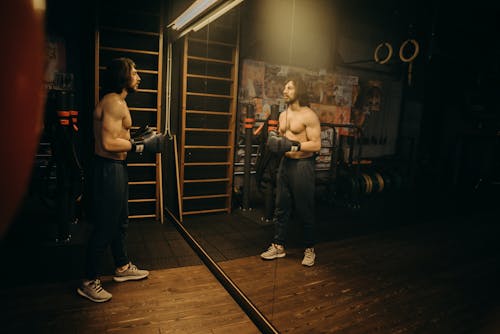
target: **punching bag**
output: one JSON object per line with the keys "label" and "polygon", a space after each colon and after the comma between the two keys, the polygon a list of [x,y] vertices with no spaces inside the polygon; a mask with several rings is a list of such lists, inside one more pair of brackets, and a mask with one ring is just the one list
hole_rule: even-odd
{"label": "punching bag", "polygon": [[250,199],[251,177],[251,162],[253,134],[253,129],[255,121],[255,113],[253,104],[247,104],[247,112],[244,125],[245,131],[245,145],[244,168],[244,182],[243,205],[243,209],[246,210],[250,208]]}
{"label": "punching bag", "polygon": [[1,39],[3,47],[0,53],[0,62],[2,66],[3,77],[6,78],[0,91],[0,101],[2,118],[0,122],[0,155],[1,159],[0,180],[0,238],[3,237],[19,206],[22,198],[27,188],[43,124],[43,108],[45,97],[43,81],[44,55],[44,34],[45,0],[16,0],[14,1],[2,1],[0,5],[0,11],[3,15],[0,24]]}

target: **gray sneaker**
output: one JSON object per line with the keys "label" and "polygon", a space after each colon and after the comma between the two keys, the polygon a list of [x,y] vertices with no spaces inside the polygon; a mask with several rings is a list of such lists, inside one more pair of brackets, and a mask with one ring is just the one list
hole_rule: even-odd
{"label": "gray sneaker", "polygon": [[269,247],[267,251],[266,251],[260,254],[261,258],[268,260],[285,257],[286,254],[283,246],[273,243],[269,246]]}
{"label": "gray sneaker", "polygon": [[129,264],[129,268],[121,272],[117,271],[119,270],[115,270],[115,274],[113,278],[115,282],[122,282],[130,280],[139,280],[145,278],[149,275],[149,271],[145,270],[141,270],[137,268],[134,264],[130,263]]}
{"label": "gray sneaker", "polygon": [[315,255],[314,248],[306,248],[304,252],[304,257],[302,261],[302,265],[307,266],[313,266],[315,262]]}
{"label": "gray sneaker", "polygon": [[112,298],[112,294],[111,294],[102,288],[101,281],[98,279],[94,279],[96,280],[82,282],[82,285],[77,289],[77,293],[82,296],[94,302],[100,303],[101,302],[106,302]]}

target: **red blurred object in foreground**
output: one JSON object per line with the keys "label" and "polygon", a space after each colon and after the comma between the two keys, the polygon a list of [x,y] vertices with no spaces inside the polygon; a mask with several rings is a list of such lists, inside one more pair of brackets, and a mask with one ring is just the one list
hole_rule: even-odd
{"label": "red blurred object in foreground", "polygon": [[44,55],[44,38],[45,0],[16,0],[14,1],[2,1],[0,5],[0,32],[2,47],[0,54],[0,63],[2,67],[2,87],[0,91],[0,159],[0,238],[4,235],[13,218],[27,188],[42,128],[43,108],[45,97],[43,81]]}

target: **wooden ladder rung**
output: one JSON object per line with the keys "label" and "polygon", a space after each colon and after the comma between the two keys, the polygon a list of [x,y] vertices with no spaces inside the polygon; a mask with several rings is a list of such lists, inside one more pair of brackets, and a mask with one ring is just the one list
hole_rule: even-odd
{"label": "wooden ladder rung", "polygon": [[189,41],[197,42],[205,44],[209,44],[225,46],[230,47],[236,47],[236,45],[234,44],[227,43],[218,41],[202,39],[189,37]]}
{"label": "wooden ladder rung", "polygon": [[137,92],[150,93],[158,93],[158,90],[154,89],[137,89]]}
{"label": "wooden ladder rung", "polygon": [[151,51],[135,49],[120,48],[112,47],[105,47],[101,46],[100,49],[103,50],[113,51],[122,52],[135,53],[140,54],[159,55],[159,52],[157,51]]}
{"label": "wooden ladder rung", "polygon": [[191,114],[210,115],[215,115],[220,116],[218,115],[225,116],[232,116],[232,113],[228,112],[220,112],[212,111],[194,110],[185,110],[186,114]]}
{"label": "wooden ladder rung", "polygon": [[229,61],[220,59],[209,58],[205,57],[192,56],[188,56],[187,58],[192,60],[196,60],[208,62],[220,63],[232,65],[235,63],[233,61]]}
{"label": "wooden ladder rung", "polygon": [[129,199],[128,202],[131,203],[141,203],[152,202],[156,202],[156,198],[147,198],[143,199]]}
{"label": "wooden ladder rung", "polygon": [[138,30],[130,29],[118,28],[107,26],[102,26],[100,27],[102,30],[106,30],[110,31],[128,33],[142,35],[156,36],[160,36],[161,35],[157,32],[154,32]]}
{"label": "wooden ladder rung", "polygon": [[229,212],[229,208],[221,208],[219,209],[210,209],[194,211],[185,211],[184,210],[183,215],[190,215],[206,213],[226,212]]}
{"label": "wooden ladder rung", "polygon": [[138,73],[154,74],[158,74],[158,70],[151,70],[141,69],[137,69]]}
{"label": "wooden ladder rung", "polygon": [[193,96],[210,97],[223,98],[227,99],[231,99],[234,97],[230,95],[217,94],[203,93],[192,92],[188,92],[185,94]]}
{"label": "wooden ladder rung", "polygon": [[184,166],[215,166],[230,165],[230,162],[187,162],[189,163],[184,163]]}
{"label": "wooden ladder rung", "polygon": [[145,108],[133,107],[129,107],[129,110],[132,111],[139,111],[152,112],[156,112],[159,110],[156,108]]}
{"label": "wooden ladder rung", "polygon": [[201,199],[218,198],[222,198],[231,196],[228,194],[215,194],[213,195],[207,195],[189,196],[185,196],[181,198],[184,200],[191,200]]}
{"label": "wooden ladder rung", "polygon": [[202,183],[219,182],[226,182],[230,180],[229,178],[217,178],[215,179],[198,179],[184,180],[184,183]]}
{"label": "wooden ladder rung", "polygon": [[129,219],[133,219],[150,218],[157,218],[157,215],[155,214],[144,214],[142,215],[129,215],[128,217]]}
{"label": "wooden ladder rung", "polygon": [[130,167],[155,167],[157,166],[156,163],[128,163],[127,166]]}
{"label": "wooden ladder rung", "polygon": [[213,80],[226,81],[231,82],[234,80],[231,78],[215,76],[204,75],[192,74],[187,74],[187,77],[190,78],[208,79]]}
{"label": "wooden ladder rung", "polygon": [[[158,71],[156,70],[137,69],[137,72],[140,73],[154,74],[158,74]],[[99,70],[105,70],[108,68],[105,66],[99,66]]]}
{"label": "wooden ladder rung", "polygon": [[129,181],[128,184],[131,185],[152,185],[156,184],[156,181]]}

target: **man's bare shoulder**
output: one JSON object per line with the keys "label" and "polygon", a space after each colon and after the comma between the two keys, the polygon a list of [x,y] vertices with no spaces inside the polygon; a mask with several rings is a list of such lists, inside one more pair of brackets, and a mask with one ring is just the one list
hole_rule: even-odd
{"label": "man's bare shoulder", "polygon": [[315,113],[310,107],[306,106],[302,106],[301,109],[303,112],[309,113],[313,112],[311,113]]}
{"label": "man's bare shoulder", "polygon": [[316,112],[309,107],[302,107],[302,111],[303,111],[305,118],[306,116],[308,120],[314,121],[318,120],[319,122],[319,118]]}
{"label": "man's bare shoulder", "polygon": [[99,105],[104,106],[108,106],[113,105],[118,103],[120,99],[119,95],[115,93],[109,93],[105,95],[104,95],[99,102]]}
{"label": "man's bare shoulder", "polygon": [[101,100],[98,105],[98,106],[102,111],[104,113],[118,116],[127,112],[127,106],[125,102],[118,94],[114,93],[110,93],[105,95]]}

